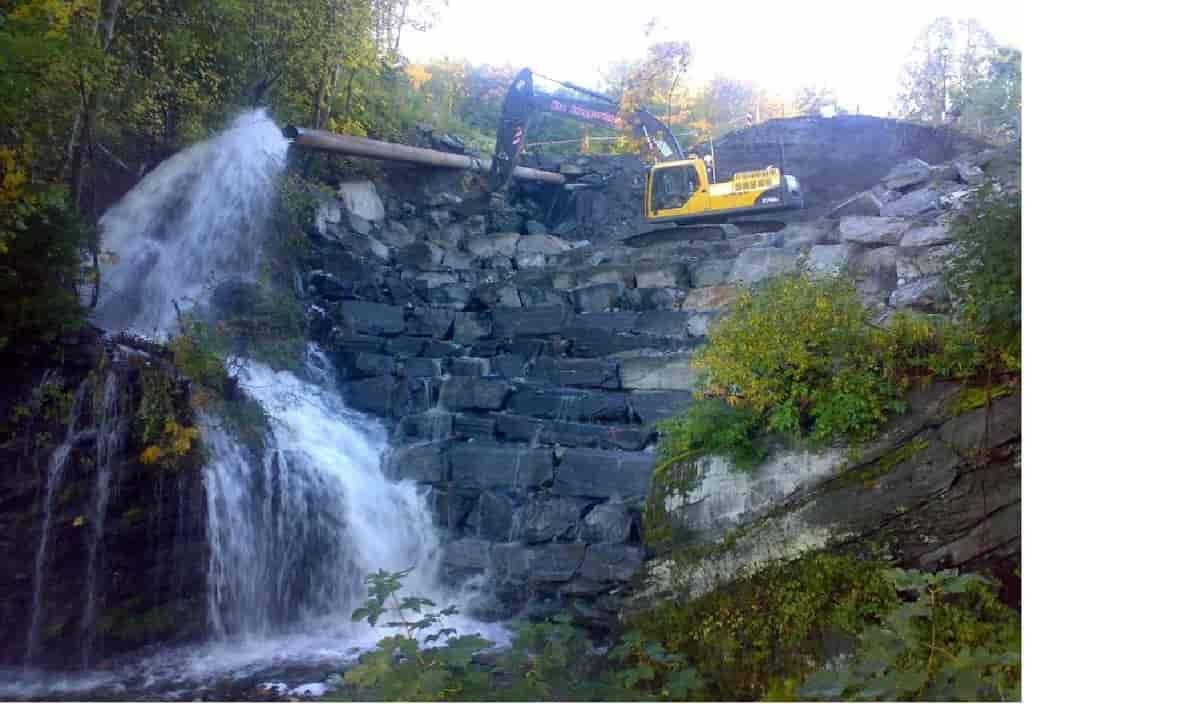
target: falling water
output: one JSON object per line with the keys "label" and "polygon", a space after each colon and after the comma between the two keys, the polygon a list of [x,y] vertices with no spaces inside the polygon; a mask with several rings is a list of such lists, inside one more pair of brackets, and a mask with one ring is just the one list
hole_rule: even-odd
{"label": "falling water", "polygon": [[[440,603],[461,602],[461,595],[447,593],[436,580],[440,550],[427,499],[413,482],[392,482],[384,476],[382,464],[388,437],[383,422],[347,408],[335,389],[328,361],[313,347],[304,375],[275,370],[251,360],[238,361],[238,385],[262,405],[270,420],[260,447],[250,448],[215,415],[200,414],[207,460],[204,472],[210,552],[208,604],[212,644],[160,651],[112,675],[143,688],[167,681],[216,679],[293,660],[350,658],[355,649],[371,645],[381,634],[348,618],[364,596],[363,578],[369,571],[413,569],[404,586]],[[103,293],[96,320],[106,327],[161,337],[175,326],[175,307],[199,304],[215,280],[254,276],[277,176],[282,172],[287,146],[279,130],[261,110],[239,116],[228,130],[165,161],[101,219],[107,249],[113,250],[113,267],[104,272]],[[37,570],[41,576],[50,531],[49,515],[58,475],[70,449],[69,442],[56,451],[49,473]],[[89,550],[88,628],[95,630],[95,570],[103,543],[98,535]],[[92,520],[103,517],[108,479],[97,485]],[[38,582],[30,649],[35,651],[40,609]],[[481,630],[480,625],[460,616],[450,625],[464,632]],[[490,628],[489,637],[502,640],[503,629]],[[91,672],[78,681],[96,686]]]}
{"label": "falling water", "polygon": [[174,328],[176,302],[182,310],[204,299],[206,291],[219,279],[234,277],[252,278],[258,273],[262,237],[275,193],[275,180],[283,172],[288,144],[277,125],[260,109],[238,116],[229,129],[174,156],[156,168],[99,220],[106,250],[112,253],[116,261],[102,273],[102,296],[94,320],[108,330],[130,329],[157,337]]}
{"label": "falling water", "polygon": [[90,385],[85,381],[75,391],[65,436],[61,444],[57,446],[51,455],[46,474],[46,485],[42,506],[42,521],[40,526],[38,547],[35,556],[31,619],[26,643],[25,664],[27,668],[32,665],[40,650],[44,613],[42,594],[46,579],[48,552],[52,545],[54,501],[61,482],[66,462],[82,434],[77,428],[84,400]]}

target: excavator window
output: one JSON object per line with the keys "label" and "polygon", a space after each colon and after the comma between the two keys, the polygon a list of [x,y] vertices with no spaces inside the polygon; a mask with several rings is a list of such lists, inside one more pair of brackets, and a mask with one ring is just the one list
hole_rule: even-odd
{"label": "excavator window", "polygon": [[683,207],[699,186],[699,180],[694,168],[690,164],[656,169],[652,181],[652,193],[651,204],[653,210],[674,209]]}

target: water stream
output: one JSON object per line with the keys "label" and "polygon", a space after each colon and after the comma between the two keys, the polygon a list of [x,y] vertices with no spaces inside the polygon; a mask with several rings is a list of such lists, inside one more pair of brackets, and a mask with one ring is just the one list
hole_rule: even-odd
{"label": "water stream", "polygon": [[[425,496],[415,483],[389,481],[382,470],[389,435],[382,421],[347,408],[336,390],[329,363],[314,346],[302,374],[277,371],[251,360],[237,360],[238,384],[268,411],[270,431],[256,450],[246,445],[215,415],[201,415],[207,461],[204,471],[210,553],[207,614],[212,638],[204,644],[156,649],[107,662],[107,669],[64,674],[27,670],[0,673],[0,698],[102,697],[172,699],[200,696],[218,682],[314,677],[347,664],[384,634],[348,618],[365,595],[363,579],[368,572],[413,568],[405,587],[440,604],[464,603],[471,595],[451,592],[438,583],[439,539]],[[106,271],[96,322],[110,330],[124,329],[160,339],[173,328],[177,310],[201,303],[217,281],[255,275],[264,228],[288,146],[277,127],[261,110],[241,115],[226,131],[165,161],[101,219],[107,249],[114,250],[114,264]],[[106,378],[102,398],[109,424],[102,417],[97,453],[101,463],[92,512],[95,531],[88,547],[89,585],[103,560],[103,517],[111,481],[105,457],[115,451],[115,392]],[[77,433],[73,426],[48,471],[45,501],[51,507],[57,478]],[[448,626],[503,641],[503,629],[458,616]],[[94,635],[96,596],[89,587],[82,647],[85,654]],[[52,539],[47,511],[37,555],[35,585],[45,578],[45,543]],[[39,607],[37,595],[30,649],[35,652]]]}

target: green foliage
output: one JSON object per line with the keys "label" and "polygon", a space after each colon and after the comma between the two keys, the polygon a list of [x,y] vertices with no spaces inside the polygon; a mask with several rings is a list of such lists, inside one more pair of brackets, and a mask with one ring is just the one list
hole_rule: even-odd
{"label": "green foliage", "polygon": [[982,577],[945,571],[934,574],[890,568],[884,573],[895,589],[910,596],[879,623],[860,632],[858,648],[851,657],[810,675],[795,692],[796,698],[811,700],[900,700],[1007,701],[1020,699],[1020,616],[1002,604],[991,587]]}
{"label": "green foliage", "polygon": [[14,198],[0,213],[0,350],[20,342],[22,346],[32,348],[54,342],[61,335],[78,329],[84,318],[84,310],[76,292],[82,276],[81,257],[90,238],[90,230],[70,203],[65,189],[56,187]]}
{"label": "green foliage", "polygon": [[[745,291],[733,305],[729,315],[713,327],[707,345],[696,355],[693,364],[701,369],[701,392],[744,410],[748,418],[755,416],[762,431],[804,436],[815,447],[840,439],[866,441],[890,415],[904,410],[903,393],[930,376],[929,359],[938,352],[939,334],[932,322],[898,314],[884,327],[875,326],[849,278],[799,275],[772,279],[755,291]],[[743,444],[755,434],[745,430],[737,436]]]}
{"label": "green foliage", "polygon": [[817,552],[794,561],[773,565],[684,604],[666,603],[637,618],[634,625],[648,636],[661,642],[669,650],[683,654],[705,682],[702,698],[728,700],[765,697],[774,682],[816,669],[822,643],[836,633],[853,634],[882,618],[897,602],[895,591],[884,575],[882,565]]}
{"label": "green foliage", "polygon": [[954,224],[955,245],[953,253],[947,260],[944,275],[949,290],[957,302],[956,313],[962,324],[958,360],[966,355],[968,362],[957,361],[958,370],[971,367],[993,375],[1003,371],[1019,369],[1021,331],[1021,207],[1019,195],[1003,193],[990,182],[983,185]]}
{"label": "green foliage", "polygon": [[380,640],[377,647],[344,676],[354,698],[433,701],[624,701],[649,699],[684,700],[697,691],[702,680],[680,655],[672,654],[637,631],[626,633],[619,644],[604,655],[583,631],[572,624],[569,616],[559,615],[542,622],[514,622],[512,642],[496,653],[491,642],[475,636],[459,636],[454,629],[442,626],[444,618],[457,612],[454,606],[440,609],[426,598],[402,595],[403,581],[412,569],[399,572],[379,571],[367,577],[368,597],[352,618],[399,631]]}
{"label": "green foliage", "polygon": [[199,439],[201,434],[199,428],[191,424],[191,410],[176,383],[166,372],[157,367],[147,366],[141,374],[141,396],[134,418],[134,435],[140,447],[139,460],[142,464],[160,467],[169,471],[177,471],[198,465],[199,459]]}
{"label": "green foliage", "polygon": [[722,454],[730,457],[738,468],[748,469],[765,458],[760,417],[749,408],[731,406],[719,399],[711,398],[692,404],[682,416],[665,420],[659,423],[658,429],[662,436],[658,449],[661,468],[709,454]]}

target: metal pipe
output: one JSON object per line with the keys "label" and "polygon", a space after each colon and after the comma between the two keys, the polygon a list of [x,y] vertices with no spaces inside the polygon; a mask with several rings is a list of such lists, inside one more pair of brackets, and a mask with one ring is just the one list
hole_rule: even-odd
{"label": "metal pipe", "polygon": [[[351,136],[289,125],[283,129],[283,133],[294,145],[311,150],[375,159],[415,163],[447,168],[465,169],[485,173],[490,172],[491,160]],[[559,185],[566,184],[566,179],[562,174],[518,166],[512,171],[515,178]]]}

